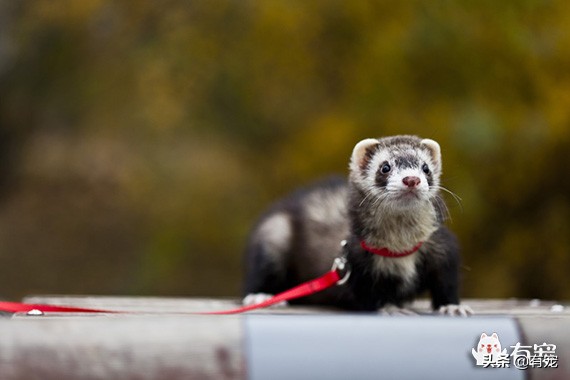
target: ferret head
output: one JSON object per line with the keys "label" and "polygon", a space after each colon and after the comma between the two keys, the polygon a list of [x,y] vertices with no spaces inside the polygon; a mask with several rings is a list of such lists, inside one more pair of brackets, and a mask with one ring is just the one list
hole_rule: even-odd
{"label": "ferret head", "polygon": [[359,142],[354,148],[350,163],[350,181],[374,205],[389,207],[395,210],[404,210],[416,207],[420,204],[431,200],[437,196],[442,165],[441,160],[440,146],[436,141],[429,139],[421,139],[415,136],[396,136],[377,139],[366,139]]}

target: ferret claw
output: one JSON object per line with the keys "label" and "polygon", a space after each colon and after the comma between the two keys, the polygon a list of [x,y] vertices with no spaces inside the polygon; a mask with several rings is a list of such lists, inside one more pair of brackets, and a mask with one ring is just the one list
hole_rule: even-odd
{"label": "ferret claw", "polygon": [[456,316],[467,317],[474,314],[473,310],[468,306],[466,305],[448,304],[450,305],[445,305],[440,307],[437,312],[438,314],[448,316]]}

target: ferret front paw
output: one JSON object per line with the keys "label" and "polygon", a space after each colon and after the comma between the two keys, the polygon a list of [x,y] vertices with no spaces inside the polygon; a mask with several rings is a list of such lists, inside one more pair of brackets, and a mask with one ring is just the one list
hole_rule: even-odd
{"label": "ferret front paw", "polygon": [[[272,294],[260,293],[252,293],[250,294],[249,294],[245,297],[244,298],[242,302],[244,306],[248,306],[258,304],[266,301],[272,298],[273,296]],[[282,301],[280,302],[270,306],[271,307],[284,307],[288,306],[288,302],[286,301]]]}
{"label": "ferret front paw", "polygon": [[472,309],[469,306],[465,305],[449,304],[440,307],[437,312],[438,314],[448,316],[457,316],[466,317],[474,314]]}
{"label": "ferret front paw", "polygon": [[418,315],[417,313],[410,309],[398,307],[397,306],[389,305],[390,306],[385,306],[378,310],[379,315],[386,316],[414,316]]}

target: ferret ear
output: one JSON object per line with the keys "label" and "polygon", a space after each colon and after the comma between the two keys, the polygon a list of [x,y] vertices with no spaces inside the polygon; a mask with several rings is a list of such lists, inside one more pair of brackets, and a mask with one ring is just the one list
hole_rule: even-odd
{"label": "ferret ear", "polygon": [[379,144],[379,140],[368,138],[370,139],[365,139],[357,143],[354,148],[352,153],[351,160],[351,166],[354,168],[358,168],[362,167],[365,162],[366,158],[366,153],[368,149],[374,146]]}
{"label": "ferret ear", "polygon": [[424,139],[421,141],[421,145],[425,146],[429,151],[432,158],[433,162],[440,166],[441,166],[441,152],[440,145],[435,141],[431,139]]}
{"label": "ferret ear", "polygon": [[493,333],[492,336],[492,338],[498,339],[498,335],[495,333]]}
{"label": "ferret ear", "polygon": [[486,333],[482,333],[481,338],[482,339],[486,338],[487,337]]}

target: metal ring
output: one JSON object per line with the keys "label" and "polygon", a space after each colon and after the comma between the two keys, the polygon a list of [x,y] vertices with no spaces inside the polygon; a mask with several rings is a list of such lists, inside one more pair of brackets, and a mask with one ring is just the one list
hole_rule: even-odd
{"label": "metal ring", "polygon": [[345,284],[348,280],[351,274],[351,270],[347,268],[347,262],[346,258],[342,257],[339,257],[334,259],[333,265],[331,270],[334,271],[344,271],[346,268],[346,271],[342,278],[337,281],[336,285],[341,285]]}

